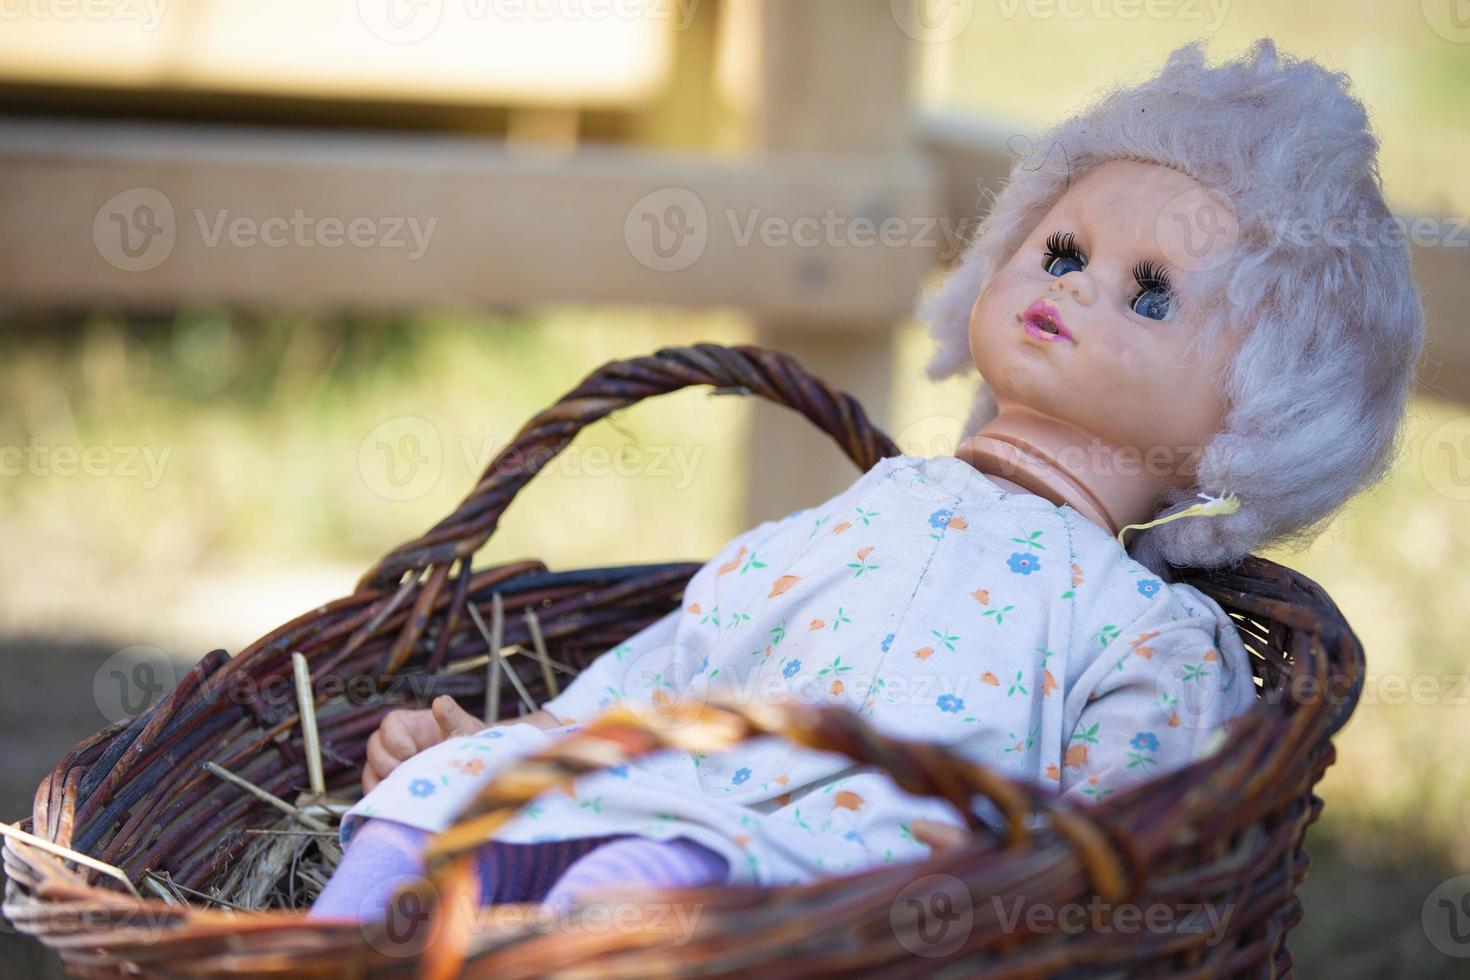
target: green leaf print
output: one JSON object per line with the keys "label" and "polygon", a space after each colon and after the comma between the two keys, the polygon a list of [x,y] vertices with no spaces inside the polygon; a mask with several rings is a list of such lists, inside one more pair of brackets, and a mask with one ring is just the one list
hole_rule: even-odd
{"label": "green leaf print", "polygon": [[720,620],[718,616],[718,606],[716,605],[700,619],[700,626],[712,621],[716,627],[720,627]]}
{"label": "green leaf print", "polygon": [[1130,761],[1126,768],[1131,769],[1141,766],[1157,765],[1157,760],[1142,752],[1138,751],[1129,751],[1129,757]]}
{"label": "green leaf print", "polygon": [[832,660],[829,665],[823,668],[817,672],[819,676],[830,674],[839,674],[852,670],[851,665],[842,665],[840,655]]}
{"label": "green leaf print", "polygon": [[829,516],[824,516],[815,520],[814,524],[810,533],[809,534],[809,539],[814,536],[821,527],[829,520]]}
{"label": "green leaf print", "polygon": [[1099,735],[1100,723],[1095,723],[1089,728],[1079,728],[1072,737],[1071,741],[1092,744],[1097,744],[1099,740]]}
{"label": "green leaf print", "polygon": [[772,642],[772,646],[779,646],[785,635],[786,624],[784,620],[778,626],[771,629]]}
{"label": "green leaf print", "polygon": [[1014,604],[1008,604],[998,609],[992,609],[985,611],[984,616],[993,616],[998,626],[1004,622],[1004,614],[1015,608]]}
{"label": "green leaf print", "polygon": [[1209,676],[1209,671],[1203,668],[1202,665],[1185,665],[1181,679],[1185,683]]}
{"label": "green leaf print", "polygon": [[930,629],[930,635],[934,637],[938,643],[946,647],[949,651],[954,652],[955,648],[954,643],[960,639],[959,636],[948,634],[947,630],[942,632],[936,629]]}
{"label": "green leaf print", "polygon": [[1036,540],[1044,533],[1040,530],[1031,532],[1026,538],[1013,537],[1011,541],[1031,549],[1040,550],[1045,550],[1045,546]]}
{"label": "green leaf print", "polygon": [[1012,733],[1007,731],[1008,736],[1011,740],[1012,744],[1005,749],[1005,753],[1011,753],[1029,750],[1033,745],[1038,734],[1039,734],[1040,724],[1039,724],[1027,733],[1024,742]]}
{"label": "green leaf print", "polygon": [[738,627],[741,623],[749,621],[751,618],[748,614],[740,613],[735,613],[731,619],[728,628],[733,630]]}
{"label": "green leaf print", "polygon": [[879,516],[879,512],[873,511],[868,511],[859,506],[855,508],[857,517],[865,526],[870,524],[872,517]]}
{"label": "green leaf print", "polygon": [[851,623],[851,619],[845,615],[844,608],[840,606],[832,622],[832,627],[834,632],[838,630],[843,623]]}
{"label": "green leaf print", "polygon": [[757,554],[752,551],[747,557],[739,572],[742,575],[753,568],[758,569],[767,567],[766,563],[759,560]]}
{"label": "green leaf print", "polygon": [[1023,684],[1023,670],[1017,670],[1015,679],[1010,685],[1007,692],[1007,696],[1009,697],[1018,692],[1023,695],[1028,695],[1027,689]]}
{"label": "green leaf print", "polygon": [[600,815],[601,811],[602,796],[597,796],[590,800],[582,801],[579,805],[579,809],[589,809],[593,812]]}
{"label": "green leaf print", "polygon": [[613,651],[616,660],[622,660],[624,654],[632,651],[631,645],[625,643],[615,647]]}
{"label": "green leaf print", "polygon": [[860,577],[865,573],[878,570],[880,566],[870,563],[867,558],[862,558],[857,561],[846,563],[846,568],[855,569],[853,578]]}
{"label": "green leaf print", "polygon": [[1110,624],[1102,627],[1094,637],[1100,642],[1101,646],[1105,647],[1120,634],[1120,628]]}

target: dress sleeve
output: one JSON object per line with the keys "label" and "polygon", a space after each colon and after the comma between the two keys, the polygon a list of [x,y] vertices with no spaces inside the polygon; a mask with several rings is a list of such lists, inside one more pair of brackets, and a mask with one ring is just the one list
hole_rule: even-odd
{"label": "dress sleeve", "polygon": [[1216,751],[1236,719],[1256,702],[1248,657],[1233,627],[1207,615],[1187,615],[1164,621],[1154,613],[1147,613],[1119,633],[1114,641],[1120,652],[1099,659],[1085,675],[1077,695],[1085,699],[1060,763],[1060,795],[1093,804],[1128,787],[1184,766]]}

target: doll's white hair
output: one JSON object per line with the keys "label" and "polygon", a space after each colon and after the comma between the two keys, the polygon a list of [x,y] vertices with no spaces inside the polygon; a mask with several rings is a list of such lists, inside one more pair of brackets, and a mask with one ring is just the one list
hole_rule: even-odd
{"label": "doll's white hair", "polygon": [[[970,311],[979,294],[1067,187],[1088,171],[1112,159],[1134,159],[1178,168],[1227,200],[1239,223],[1239,238],[1225,263],[1203,273],[1182,300],[1201,323],[1195,346],[1207,355],[1232,335],[1244,336],[1220,386],[1228,406],[1222,430],[1200,451],[1195,488],[1170,491],[1156,519],[1198,502],[1197,492],[1237,495],[1240,509],[1225,516],[1189,517],[1128,534],[1129,555],[1168,580],[1167,565],[1209,567],[1232,564],[1264,544],[1306,545],[1324,529],[1333,512],[1361,489],[1381,479],[1401,449],[1401,424],[1424,339],[1423,313],[1402,234],[1393,235],[1376,162],[1377,141],[1347,76],[1305,59],[1279,55],[1270,39],[1260,39],[1239,59],[1208,67],[1201,41],[1176,49],[1155,78],[1115,90],[1046,132],[1014,167],[956,268],[920,309],[938,345],[927,374],[937,380],[972,368],[968,339]],[[997,413],[994,397],[982,381],[964,435],[970,436]]]}

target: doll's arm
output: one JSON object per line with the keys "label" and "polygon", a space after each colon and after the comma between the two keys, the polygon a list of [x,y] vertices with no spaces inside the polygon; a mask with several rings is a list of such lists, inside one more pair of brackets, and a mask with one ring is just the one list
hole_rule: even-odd
{"label": "doll's arm", "polygon": [[1085,696],[1086,700],[1061,758],[1058,762],[1061,795],[1093,804],[1124,788],[1184,766],[1214,751],[1235,718],[1255,704],[1254,683],[1242,650],[1221,637],[1219,622],[1207,616],[1188,616],[1168,622],[1147,622],[1147,615],[1118,634],[1119,653],[1099,662],[1101,675]]}
{"label": "doll's arm", "polygon": [[[497,725],[489,725],[467,712],[451,697],[444,695],[436,699],[428,709],[401,709],[389,712],[368,740],[362,782],[364,793],[369,792],[403,762],[423,751],[452,737],[474,734]],[[544,709],[520,717],[508,719],[496,724],[528,723],[546,731],[562,724]]]}

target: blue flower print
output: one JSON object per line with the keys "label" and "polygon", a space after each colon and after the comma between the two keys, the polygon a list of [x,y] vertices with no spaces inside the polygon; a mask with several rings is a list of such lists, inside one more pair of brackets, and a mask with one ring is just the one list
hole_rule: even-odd
{"label": "blue flower print", "polygon": [[610,774],[616,777],[626,779],[628,776],[628,764],[617,764],[619,765],[609,766],[606,771]]}
{"label": "blue flower print", "polygon": [[1158,580],[1150,579],[1140,579],[1136,584],[1138,590],[1140,594],[1147,598],[1151,598],[1159,592],[1161,588],[1161,584]]}
{"label": "blue flower print", "polygon": [[426,779],[416,779],[410,784],[409,789],[410,794],[416,797],[423,798],[427,797],[433,794],[436,788],[433,783]]}
{"label": "blue flower print", "polygon": [[942,529],[947,526],[953,515],[951,511],[946,509],[940,509],[935,511],[930,515],[929,520],[931,527],[938,529]]}
{"label": "blue flower print", "polygon": [[1013,553],[1007,561],[1008,566],[1013,573],[1028,575],[1040,568],[1039,557],[1026,553]]}
{"label": "blue flower print", "polygon": [[1130,746],[1136,750],[1145,751],[1157,751],[1159,744],[1158,738],[1152,732],[1138,732],[1130,741]]}
{"label": "blue flower print", "polygon": [[884,653],[888,652],[891,644],[895,637],[895,634],[889,632],[882,641],[880,648]]}
{"label": "blue flower print", "polygon": [[942,711],[948,713],[956,713],[962,709],[965,703],[963,699],[951,694],[945,694],[938,697],[936,703],[938,708]]}
{"label": "blue flower print", "polygon": [[732,785],[739,785],[744,783],[752,776],[752,771],[748,768],[742,767],[733,774],[731,781]]}
{"label": "blue flower print", "polygon": [[795,659],[787,663],[782,672],[784,677],[790,678],[796,675],[801,669],[801,661]]}

